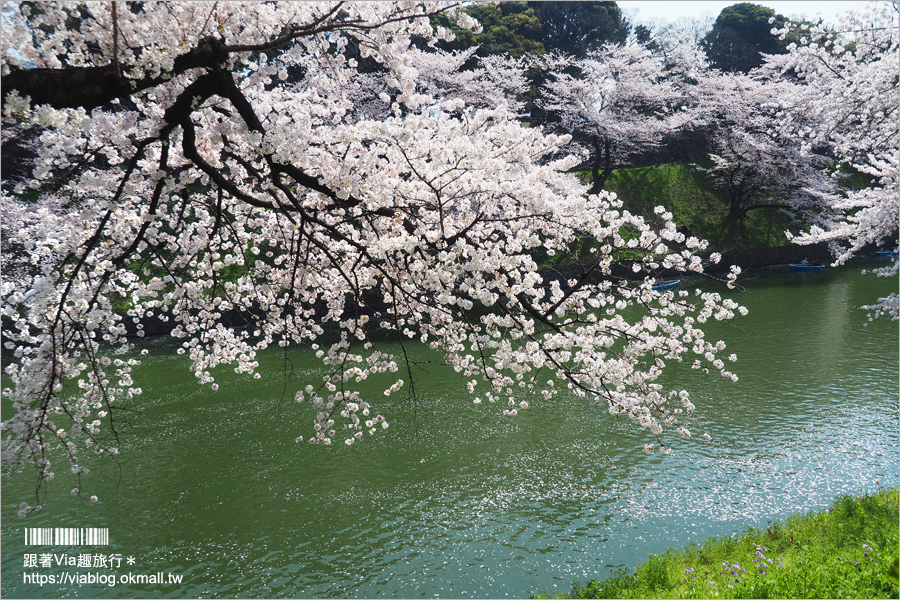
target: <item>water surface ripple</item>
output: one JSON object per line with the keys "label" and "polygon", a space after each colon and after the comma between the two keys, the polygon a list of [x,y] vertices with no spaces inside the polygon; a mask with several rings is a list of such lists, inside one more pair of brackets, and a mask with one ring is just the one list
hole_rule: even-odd
{"label": "water surface ripple", "polygon": [[[860,276],[858,266],[795,277],[780,268],[753,275],[743,291],[728,292],[752,311],[735,325],[715,324],[709,337],[722,337],[738,356],[739,384],[686,370],[669,375],[692,392],[699,410],[691,429],[710,432],[714,439],[677,442],[674,454],[646,456],[641,449],[647,438],[628,423],[568,398],[503,419],[490,407],[470,405],[457,375],[437,368],[417,385],[425,402],[417,408],[398,398],[380,406],[393,425],[387,432],[351,448],[317,448],[292,441],[310,426],[308,409],[282,398],[281,355],[275,351],[263,357],[263,382],[234,378],[217,393],[196,387],[184,361],[160,340],[147,343],[154,350],[139,370],[145,392],[118,461],[101,464],[82,484],[102,499],[94,504],[67,496],[72,482],[59,475],[49,489],[49,510],[20,521],[14,514],[35,483],[29,473],[3,473],[2,597],[526,597],[538,591],[568,591],[572,581],[602,576],[664,550],[766,524],[772,519],[828,506],[838,494],[868,491],[898,482],[898,330],[895,322],[866,323],[866,312],[853,308],[894,290],[895,281]],[[21,543],[24,527],[109,527],[113,543],[104,551],[136,557],[133,573],[169,572],[185,575],[182,586],[44,587],[23,583],[24,552],[82,552],[86,549],[30,548]],[[317,371],[307,355],[292,351],[297,383]],[[699,280],[690,284],[720,290],[717,282]]]}

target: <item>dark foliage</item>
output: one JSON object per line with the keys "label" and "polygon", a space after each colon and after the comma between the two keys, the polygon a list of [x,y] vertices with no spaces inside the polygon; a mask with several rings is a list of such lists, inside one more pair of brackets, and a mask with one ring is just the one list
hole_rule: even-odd
{"label": "dark foliage", "polygon": [[[701,42],[701,47],[707,55],[711,65],[723,71],[746,73],[762,64],[763,59],[762,54],[780,54],[786,52],[786,43],[771,33],[772,28],[783,26],[786,17],[776,15],[773,9],[750,3],[739,3],[722,10],[708,34]],[[774,17],[774,22],[769,24],[769,19]]]}

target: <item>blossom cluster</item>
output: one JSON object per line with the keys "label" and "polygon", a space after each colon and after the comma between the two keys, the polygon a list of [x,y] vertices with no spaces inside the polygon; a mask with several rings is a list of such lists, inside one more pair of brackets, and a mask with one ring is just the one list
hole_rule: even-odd
{"label": "blossom cluster", "polygon": [[[837,264],[841,264],[875,244],[894,251],[900,243],[897,234],[900,217],[900,131],[897,118],[900,94],[897,84],[900,73],[897,57],[900,46],[900,28],[897,23],[897,3],[884,1],[844,15],[834,30],[822,24],[788,23],[772,32],[785,38],[790,34],[800,35],[799,43],[791,43],[788,54],[770,57],[765,68],[769,73],[790,75],[800,80],[790,106],[776,125],[781,135],[789,138],[810,153],[824,147],[833,162],[806,178],[806,184],[816,195],[828,218],[799,234],[788,234],[799,245],[826,242],[832,247]],[[900,316],[896,294],[892,294],[868,308],[897,320]],[[882,276],[898,276],[898,263],[894,261],[875,272]],[[845,174],[854,172],[863,177],[864,183],[849,184]],[[822,181],[830,181],[833,185],[823,186]]]}

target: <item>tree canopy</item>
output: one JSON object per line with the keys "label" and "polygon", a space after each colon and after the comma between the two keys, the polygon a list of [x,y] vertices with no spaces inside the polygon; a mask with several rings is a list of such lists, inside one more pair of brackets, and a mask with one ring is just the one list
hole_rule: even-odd
{"label": "tree canopy", "polygon": [[605,43],[623,43],[627,38],[630,28],[616,2],[596,1],[566,2],[560,1],[532,1],[527,4],[532,8],[542,27],[542,41],[546,50],[563,52],[578,57],[584,57],[589,51],[598,49]]}
{"label": "tree canopy", "polygon": [[442,48],[453,50],[464,50],[472,46],[478,45],[477,55],[484,56],[505,54],[514,57],[520,57],[526,54],[539,55],[547,50],[542,40],[544,36],[542,22],[528,2],[520,1],[510,1],[493,4],[476,4],[466,7],[465,12],[478,21],[481,28],[480,32],[455,26],[446,15],[439,15],[434,21],[439,25],[449,25],[455,36],[454,40],[440,43]]}
{"label": "tree canopy", "polygon": [[739,72],[746,73],[762,64],[763,60],[761,53],[776,54],[785,52],[787,43],[771,33],[772,27],[782,27],[786,19],[781,15],[776,15],[773,9],[761,5],[744,2],[724,8],[716,19],[711,29],[701,44],[712,66],[724,71]]}
{"label": "tree canopy", "polygon": [[[454,76],[465,55],[431,51],[449,33],[431,20],[445,11],[460,28],[477,31],[478,23],[455,3],[169,3],[7,5],[2,22],[4,39],[19,52],[2,54],[4,141],[37,133],[33,177],[21,183],[3,182],[3,262],[2,303],[5,346],[16,358],[6,368],[15,415],[3,423],[5,462],[13,466],[31,462],[44,482],[63,468],[79,479],[89,470],[89,455],[116,456],[125,414],[140,407],[139,356],[131,344],[151,323],[167,325],[200,384],[218,390],[217,366],[259,378],[257,353],[267,348],[312,347],[328,373],[321,379],[303,381],[291,391],[312,423],[300,438],[323,445],[356,443],[388,426],[375,395],[361,391],[361,381],[372,380],[385,393],[417,398],[412,343],[426,344],[460,375],[472,398],[509,417],[536,404],[551,409],[558,394],[572,395],[634,420],[655,442],[669,448],[668,432],[690,438],[691,393],[660,378],[669,364],[682,362],[733,379],[725,343],[703,335],[703,322],[731,319],[745,309],[714,292],[653,290],[662,271],[700,273],[708,259],[705,242],[683,235],[664,208],[649,216],[632,215],[612,193],[593,194],[569,172],[580,159],[565,152],[570,138],[521,125],[506,99],[518,86],[504,61]],[[500,6],[487,13],[527,21],[529,8]],[[569,257],[565,273],[546,268],[548,257]],[[359,59],[374,60],[382,69],[361,68]],[[592,252],[575,254],[587,242]]]}
{"label": "tree canopy", "polygon": [[583,58],[590,50],[599,48],[605,43],[624,43],[632,27],[624,18],[616,2],[600,1],[566,2],[544,1],[508,1],[495,4],[474,4],[466,7],[464,11],[479,22],[482,28],[480,33],[455,27],[445,15],[440,15],[434,19],[436,24],[448,26],[456,36],[453,41],[441,43],[442,48],[460,50],[479,45],[478,56],[507,54],[514,57],[519,57],[526,53],[538,55],[548,51],[556,51]]}

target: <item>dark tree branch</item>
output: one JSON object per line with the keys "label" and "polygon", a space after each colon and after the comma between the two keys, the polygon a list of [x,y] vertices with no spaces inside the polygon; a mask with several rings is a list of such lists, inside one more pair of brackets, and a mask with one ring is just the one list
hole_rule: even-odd
{"label": "dark tree branch", "polygon": [[20,96],[29,96],[33,105],[45,104],[58,108],[71,108],[82,107],[89,111],[117,99],[125,98],[140,91],[151,88],[191,69],[198,68],[211,68],[227,59],[223,41],[213,37],[201,39],[196,47],[175,59],[172,71],[157,77],[148,77],[141,79],[130,79],[119,76],[118,68],[115,62],[101,67],[80,67],[60,69],[40,68],[14,70],[3,78],[3,99],[4,105],[8,94],[18,92]]}
{"label": "dark tree branch", "polygon": [[[356,19],[340,18],[342,3],[338,3],[327,12],[310,23],[286,28],[281,35],[257,44],[227,44],[217,37],[208,36],[200,40],[194,48],[175,58],[172,70],[158,76],[132,79],[122,76],[118,47],[119,29],[117,15],[114,11],[114,57],[110,64],[98,67],[36,68],[13,68],[12,72],[3,77],[2,96],[4,105],[8,94],[16,92],[23,97],[30,97],[33,105],[49,105],[56,108],[83,108],[89,111],[117,99],[122,99],[165,82],[192,69],[198,68],[213,69],[223,64],[231,54],[269,50],[283,45],[298,38],[342,30],[367,31],[376,29],[390,23],[409,19],[410,15],[402,13],[378,23],[366,23]],[[426,11],[413,17],[426,19],[450,7],[433,11]]]}

